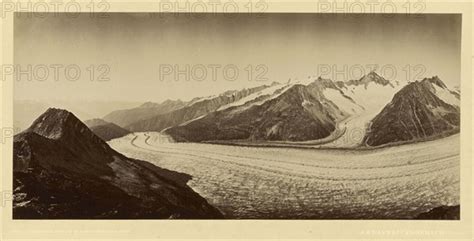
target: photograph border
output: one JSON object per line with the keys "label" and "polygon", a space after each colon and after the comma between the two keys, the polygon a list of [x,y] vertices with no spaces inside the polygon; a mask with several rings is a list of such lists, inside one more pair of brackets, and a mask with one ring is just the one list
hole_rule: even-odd
{"label": "photograph border", "polygon": [[[13,138],[9,138],[0,146],[1,160],[0,165],[2,194],[0,239],[70,239],[74,238],[91,239],[146,239],[150,238],[187,239],[229,238],[238,239],[309,239],[313,238],[324,239],[425,239],[472,239],[472,135],[472,73],[472,5],[469,1],[459,2],[448,2],[422,1],[425,5],[424,13],[462,13],[461,66],[461,140],[460,187],[461,220],[305,220],[35,220],[12,220],[12,202],[6,198],[11,197],[13,166],[12,156],[13,150]],[[0,105],[2,110],[0,124],[2,128],[13,128],[13,76],[5,76],[5,81],[0,81],[1,94]],[[13,12],[6,12],[1,20],[0,31],[2,39],[2,66],[13,64]],[[283,2],[265,0],[261,0],[267,4],[266,12],[317,12],[315,5],[318,1]],[[161,1],[133,2],[106,1],[110,7],[109,12],[149,12],[155,9],[159,13],[159,8],[153,7]],[[78,1],[83,7],[80,11],[86,12],[91,10],[86,7],[89,1]],[[250,1],[233,1],[243,7]],[[391,1],[400,7],[408,1]],[[339,9],[337,13],[347,12]]]}

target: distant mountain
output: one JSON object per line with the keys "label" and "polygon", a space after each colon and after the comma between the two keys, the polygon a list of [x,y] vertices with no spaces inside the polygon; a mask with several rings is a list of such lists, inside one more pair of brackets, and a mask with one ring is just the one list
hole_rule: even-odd
{"label": "distant mountain", "polygon": [[366,88],[369,83],[374,83],[379,84],[385,86],[385,85],[389,85],[393,87],[393,84],[389,81],[377,74],[376,72],[372,71],[365,75],[360,78],[361,79],[354,80],[350,80],[346,82],[345,81],[345,85],[350,86],[352,85],[357,86],[362,85]]}
{"label": "distant mountain", "polygon": [[84,123],[85,125],[90,128],[93,127],[97,126],[106,125],[110,123],[108,122],[107,122],[102,119],[98,118],[93,118],[95,119],[91,119],[84,121]]}
{"label": "distant mountain", "polygon": [[98,136],[103,140],[106,141],[117,138],[122,137],[131,133],[131,132],[115,124],[107,122],[101,119],[95,118],[97,119],[86,120],[84,123]]}
{"label": "distant mountain", "polygon": [[134,108],[114,111],[110,113],[103,117],[104,120],[118,125],[122,127],[125,127],[135,122],[151,118],[151,117],[171,112],[178,109],[185,107],[187,103],[180,100],[167,100],[161,103],[147,102],[138,107]]}
{"label": "distant mountain", "polygon": [[13,175],[14,187],[13,218],[18,219],[63,219],[130,218],[218,218],[222,217],[219,211],[211,206],[201,197],[186,185],[191,176],[163,169],[146,162],[128,158],[110,148],[107,144],[71,113],[60,109],[48,109],[45,113],[38,117],[28,129],[14,137]]}
{"label": "distant mountain", "polygon": [[191,141],[196,142],[218,140],[258,140],[301,141],[319,139],[329,136],[336,128],[338,121],[348,117],[354,109],[361,109],[350,97],[346,96],[331,80],[319,78],[307,85],[303,84],[295,84],[276,89],[275,93],[262,98],[262,101],[249,100],[248,102],[210,113],[203,117],[182,125],[169,128],[165,132],[178,141]]}
{"label": "distant mountain", "polygon": [[228,91],[218,96],[213,96],[206,98],[195,99],[191,103],[184,107],[167,113],[159,114],[155,114],[150,118],[137,121],[124,127],[127,129],[135,132],[140,131],[160,131],[166,128],[182,124],[186,122],[206,115],[217,110],[218,109],[223,106],[237,101],[251,94],[262,90],[269,87],[264,85],[252,88],[240,90],[241,91]]}
{"label": "distant mountain", "polygon": [[413,82],[402,88],[377,116],[371,122],[367,133],[364,138],[364,143],[370,146],[377,146],[389,143],[423,140],[439,136],[442,136],[459,131],[460,121],[459,93],[449,90],[443,82],[437,76],[430,78],[426,78],[420,81]]}

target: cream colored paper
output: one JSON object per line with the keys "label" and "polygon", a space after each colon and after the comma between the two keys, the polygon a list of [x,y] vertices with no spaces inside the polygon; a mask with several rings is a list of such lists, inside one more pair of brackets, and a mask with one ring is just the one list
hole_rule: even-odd
{"label": "cream colored paper", "polygon": [[[50,240],[54,238],[67,239],[83,238],[96,240],[105,238],[134,240],[163,238],[170,239],[207,239],[211,238],[258,239],[377,239],[395,239],[418,240],[423,239],[472,240],[472,109],[472,53],[471,25],[472,7],[470,2],[446,2],[422,1],[425,7],[421,14],[434,13],[462,13],[461,78],[462,107],[461,140],[461,221],[456,221],[366,220],[217,220],[202,221],[182,220],[46,220],[37,221],[12,220],[12,202],[7,200],[1,210],[1,239],[7,240],[18,239],[30,240],[35,239]],[[12,186],[12,137],[3,143],[0,150],[1,156],[1,184],[4,196],[8,196]],[[2,43],[2,65],[13,64],[13,12],[7,12],[2,21],[1,29]],[[10,75],[6,80],[0,82],[2,111],[0,125],[4,128],[11,128],[13,122],[12,118],[13,82]],[[316,12],[315,2],[310,1],[288,2],[266,1],[267,7],[264,12]],[[107,12],[144,12],[157,11],[156,1],[138,3],[114,1],[107,1],[110,7]],[[90,11],[87,6],[88,2],[81,2],[82,11]],[[397,2],[398,10],[402,11],[404,2]],[[239,2],[240,9],[248,2]]]}

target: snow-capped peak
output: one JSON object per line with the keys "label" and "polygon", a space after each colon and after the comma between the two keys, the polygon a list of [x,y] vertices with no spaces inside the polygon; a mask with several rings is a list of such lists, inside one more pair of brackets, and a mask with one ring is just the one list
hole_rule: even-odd
{"label": "snow-capped peak", "polygon": [[366,88],[370,83],[374,83],[385,86],[388,85],[392,87],[394,87],[392,83],[379,75],[374,71],[372,71],[367,74],[361,77],[360,79],[350,80],[345,83],[348,85],[353,85],[357,86],[360,85],[364,85]]}

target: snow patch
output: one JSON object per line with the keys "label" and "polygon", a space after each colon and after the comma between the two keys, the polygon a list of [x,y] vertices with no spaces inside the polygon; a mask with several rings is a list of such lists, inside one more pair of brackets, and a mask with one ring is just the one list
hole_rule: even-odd
{"label": "snow patch", "polygon": [[218,111],[224,110],[229,108],[232,107],[239,106],[243,106],[246,102],[254,100],[262,96],[270,95],[269,96],[269,97],[264,99],[261,101],[251,103],[247,108],[256,105],[260,105],[268,101],[276,98],[289,89],[289,88],[295,84],[291,84],[285,85],[283,84],[277,84],[270,86],[260,91],[247,96],[237,101],[230,103],[219,108]]}
{"label": "snow patch", "polygon": [[435,94],[443,101],[448,104],[460,107],[460,101],[456,96],[451,93],[449,89],[442,88],[437,85],[433,85],[433,86],[435,90]]}
{"label": "snow patch", "polygon": [[336,105],[337,105],[339,109],[349,114],[353,114],[361,112],[363,109],[359,106],[343,95],[340,91],[331,88],[327,88],[323,91],[323,95],[332,102]]}
{"label": "snow patch", "polygon": [[278,88],[281,85],[273,85],[275,86],[270,86],[262,90],[251,94],[239,100],[220,107],[219,109],[218,107],[218,111],[224,110],[231,107],[244,105],[247,102],[257,98],[261,96],[271,94],[275,92]]}

